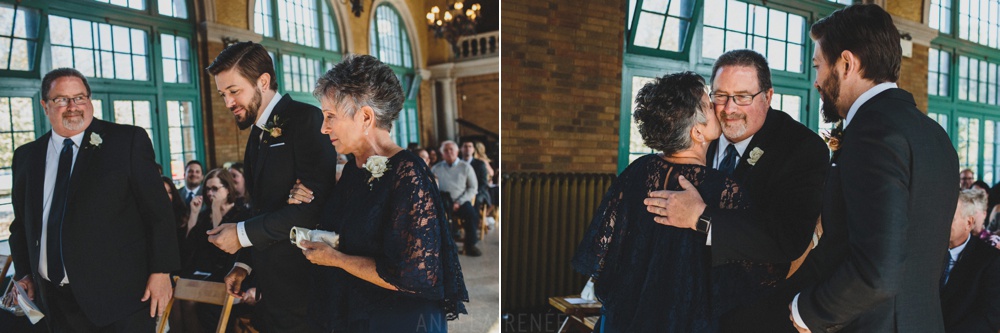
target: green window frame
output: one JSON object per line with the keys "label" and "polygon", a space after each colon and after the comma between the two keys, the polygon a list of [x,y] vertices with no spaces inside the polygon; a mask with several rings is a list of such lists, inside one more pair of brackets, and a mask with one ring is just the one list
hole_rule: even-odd
{"label": "green window frame", "polygon": [[[961,168],[971,168],[978,177],[993,186],[1000,179],[1000,168],[997,162],[1000,130],[997,126],[1000,120],[1000,64],[994,57],[1000,50],[1000,38],[995,31],[1000,28],[1000,0],[935,0],[931,2],[929,23],[941,33],[932,42],[928,65],[937,64],[937,70],[930,68],[928,87],[928,115],[945,127],[959,155]],[[946,72],[937,79],[938,88],[931,87],[931,77]],[[935,54],[948,54],[949,59],[935,58]]]}
{"label": "green window frame", "polygon": [[753,49],[766,57],[772,70],[785,71],[798,74],[805,74],[806,44],[809,39],[806,35],[807,28],[805,16],[777,8],[767,7],[734,0],[706,0],[706,8],[712,8],[712,13],[716,13],[719,9],[724,15],[704,13],[704,23],[702,43],[702,58],[713,60],[726,51],[745,48]]}
{"label": "green window frame", "polygon": [[255,2],[254,21],[254,31],[266,37],[260,42],[269,50],[275,65],[275,69],[280,91],[289,94],[294,100],[319,106],[319,102],[312,96],[312,90],[316,81],[326,70],[322,65],[339,63],[343,57],[337,19],[333,9],[326,0],[259,0]]}
{"label": "green window frame", "polygon": [[404,148],[410,143],[419,143],[419,120],[417,116],[416,93],[419,86],[419,78],[415,73],[409,35],[397,10],[391,4],[382,4],[375,8],[375,15],[369,30],[369,40],[370,54],[377,57],[392,68],[399,80],[406,98],[401,111],[390,132],[395,142]]}
{"label": "green window frame", "polygon": [[[26,52],[31,63],[27,70],[0,68],[0,102],[16,99],[23,106],[14,111],[0,105],[0,241],[6,238],[6,226],[10,219],[9,182],[10,161],[2,158],[29,138],[33,140],[49,131],[50,127],[40,102],[40,81],[45,74],[57,66],[73,66],[87,75],[92,91],[91,101],[96,118],[114,122],[135,123],[144,128],[151,137],[156,161],[163,166],[164,174],[171,175],[177,171],[171,154],[173,141],[181,141],[180,150],[186,154],[184,158],[205,160],[200,90],[196,74],[195,50],[189,43],[186,49],[179,48],[162,36],[172,36],[192,41],[197,30],[194,20],[190,18],[191,0],[111,0],[107,3],[93,0],[41,0],[19,3],[15,0],[0,0],[0,22],[4,22],[4,9],[17,7],[18,18],[10,17],[18,22],[22,12],[36,13],[37,17],[25,23],[15,23],[36,32],[35,36],[19,31],[13,37],[33,43]],[[184,128],[190,135],[178,140],[170,134],[169,119],[173,110],[167,107],[167,96],[172,100],[182,99],[191,103],[188,112],[190,120]],[[32,114],[31,131],[22,125],[3,124],[5,119],[23,119],[25,112]],[[174,82],[165,76],[172,59],[172,73],[187,73],[187,79]],[[11,47],[0,38],[0,47]],[[165,13],[167,2],[173,12]],[[6,30],[0,26],[0,37]],[[13,138],[6,142],[6,135]]]}
{"label": "green window frame", "polygon": [[37,67],[40,27],[43,17],[38,10],[21,6],[0,3],[0,22],[7,23],[0,26],[0,73],[11,71],[31,71]]}
{"label": "green window frame", "polygon": [[696,14],[702,1],[698,0],[631,0],[629,9],[627,49],[632,53],[652,55],[676,59],[685,59],[689,51],[695,30],[696,22]]}

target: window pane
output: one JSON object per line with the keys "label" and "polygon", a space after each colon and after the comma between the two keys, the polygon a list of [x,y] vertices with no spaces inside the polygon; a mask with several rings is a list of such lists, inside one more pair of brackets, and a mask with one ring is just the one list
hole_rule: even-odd
{"label": "window pane", "polygon": [[772,98],[771,103],[772,108],[786,113],[797,121],[800,121],[801,107],[801,97],[797,95],[786,95],[775,93]]}
{"label": "window pane", "polygon": [[[744,48],[750,48],[764,55],[773,69],[799,73],[803,73],[804,42],[805,20],[802,16],[774,9],[749,4],[734,0],[726,1],[707,1],[704,13],[705,28],[702,49],[702,58],[714,59],[726,51]],[[726,20],[721,22],[719,13],[725,13]],[[724,47],[721,51],[720,46]]]}
{"label": "window pane", "polygon": [[954,0],[931,0],[930,10],[929,25],[932,28],[938,29],[941,33],[950,34],[951,2]]}
{"label": "window pane", "polygon": [[145,10],[145,5],[143,0],[94,0],[94,1],[120,6],[138,10]]}
{"label": "window pane", "polygon": [[158,10],[159,14],[172,17],[181,18],[187,18],[186,0],[158,0]]}
{"label": "window pane", "polygon": [[317,21],[316,0],[279,0],[278,4],[279,12],[278,16],[281,38],[282,40],[298,44],[314,47],[319,47],[319,31]]}
{"label": "window pane", "polygon": [[33,9],[21,7],[15,12],[13,6],[9,4],[0,4],[0,70],[9,70],[28,71],[33,69],[37,46],[40,13]]}
{"label": "window pane", "polygon": [[33,113],[35,104],[30,97],[14,97],[0,96],[0,240],[9,238],[9,226],[13,219],[12,198],[12,177],[11,164],[14,150],[18,147],[35,139]]}
{"label": "window pane", "polygon": [[[393,65],[411,68],[412,66],[409,49],[410,49],[409,42],[401,25],[399,16],[394,9],[386,5],[380,5],[376,10],[374,29],[370,34],[377,35],[377,43],[373,43],[374,48],[372,54],[377,54],[379,59],[383,62]],[[662,20],[661,25],[656,27],[657,32],[662,28]],[[658,39],[651,42],[658,43]]]}
{"label": "window pane", "polygon": [[998,105],[997,89],[998,83],[997,72],[998,64],[987,61],[960,55],[959,60],[958,87],[959,90],[958,99],[967,101],[993,105]]}
{"label": "window pane", "polygon": [[152,120],[150,102],[145,100],[116,100],[113,102],[114,108],[114,122],[122,124],[134,125],[145,129],[152,140]]}
{"label": "window pane", "polygon": [[164,81],[168,83],[187,83],[191,82],[190,65],[190,54],[188,38],[165,34],[161,34],[164,74]]}
{"label": "window pane", "polygon": [[254,32],[267,37],[273,37],[272,16],[272,10],[270,1],[266,0],[255,0],[254,25]]}
{"label": "window pane", "polygon": [[959,0],[959,17],[960,21],[959,28],[960,32],[959,37],[973,42],[992,47],[996,47],[1000,41],[1000,36],[997,35],[997,31],[1000,26],[1000,19],[997,18],[997,11],[996,7],[1000,7],[1000,0]]}
{"label": "window pane", "polygon": [[[127,27],[50,15],[50,21],[59,23],[49,32],[52,37],[52,62],[55,67],[74,67],[86,75],[102,78],[147,81],[149,76],[147,63],[149,59],[146,51],[147,31]],[[67,20],[71,31],[59,31],[55,29],[65,29]],[[56,38],[62,34],[70,34],[71,38]],[[93,41],[94,31],[99,37],[97,41]]]}
{"label": "window pane", "polygon": [[[630,125],[629,148],[630,158],[630,162],[636,158],[645,154],[651,153],[654,151],[645,145],[636,123],[632,117],[628,117],[631,118]],[[655,81],[655,78],[647,77],[633,76],[632,81],[631,102],[629,105],[630,115],[632,110],[634,110],[636,95],[642,87],[651,82]]]}
{"label": "window pane", "polygon": [[[184,165],[190,160],[189,156],[196,156],[197,148],[193,134],[195,130],[193,121],[190,121],[194,118],[193,101],[167,101],[167,107],[169,127],[169,135],[171,164],[172,175],[175,181],[182,181]],[[191,135],[185,135],[186,132]]]}

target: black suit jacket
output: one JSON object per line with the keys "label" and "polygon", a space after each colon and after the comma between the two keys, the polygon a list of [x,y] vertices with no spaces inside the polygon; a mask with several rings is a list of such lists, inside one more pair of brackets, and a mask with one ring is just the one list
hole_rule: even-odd
{"label": "black suit jacket", "polygon": [[[801,291],[797,306],[802,319],[813,332],[940,332],[944,330],[940,304],[939,284],[947,253],[950,225],[956,208],[958,192],[954,182],[954,171],[959,169],[957,154],[943,128],[917,109],[912,96],[904,90],[893,88],[880,93],[862,105],[844,131],[841,147],[833,161],[826,185],[822,218],[824,236],[786,286]],[[783,311],[788,315],[786,302]]]}
{"label": "black suit jacket", "polygon": [[[733,260],[748,260],[761,263],[787,264],[801,256],[809,242],[822,206],[821,198],[824,179],[829,167],[829,151],[823,140],[815,133],[783,112],[769,108],[763,126],[753,137],[737,165],[732,177],[746,190],[751,199],[751,211],[709,210],[712,220],[712,256],[714,265]],[[708,163],[713,166],[719,142],[714,140],[708,149]],[[763,152],[753,166],[749,163],[751,152],[756,149]]]}
{"label": "black suit jacket", "polygon": [[[150,274],[171,272],[180,268],[173,212],[157,171],[151,142],[146,131],[139,127],[109,123],[95,118],[86,131],[71,174],[63,231],[64,265],[77,302],[90,321],[100,326],[110,324],[143,308],[142,298]],[[11,226],[10,244],[18,279],[30,273],[35,278],[36,293],[40,288],[38,269],[42,223],[46,152],[52,132],[16,149],[13,162],[13,208],[15,217]],[[91,133],[99,135],[103,142],[97,146],[91,144]]]}
{"label": "black suit jacket", "polygon": [[941,302],[946,332],[962,333],[967,332],[1000,332],[1000,251],[974,236],[971,237],[952,269],[947,283],[941,290]]}
{"label": "black suit jacket", "polygon": [[[313,229],[317,227],[321,205],[332,191],[335,180],[336,153],[328,137],[320,132],[323,119],[321,111],[314,106],[294,101],[287,95],[283,95],[272,111],[269,120],[282,129],[280,136],[274,137],[254,126],[248,139],[245,157],[246,185],[251,196],[252,216],[244,224],[247,235],[253,246],[240,251],[238,261],[251,264],[259,292],[268,303],[266,312],[275,320],[285,317],[305,318],[305,308],[311,281],[308,269],[310,264],[299,249],[289,241],[289,232],[293,225]],[[316,198],[310,203],[295,205],[287,205],[288,193],[297,179],[314,192]],[[272,331],[290,332],[299,330],[273,322],[264,327]],[[263,139],[258,139],[263,131]]]}

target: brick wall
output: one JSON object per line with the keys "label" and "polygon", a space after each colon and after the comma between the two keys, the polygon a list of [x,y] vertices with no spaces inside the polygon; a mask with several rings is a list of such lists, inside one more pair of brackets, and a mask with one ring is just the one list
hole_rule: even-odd
{"label": "brick wall", "polygon": [[501,13],[501,26],[503,45],[501,52],[502,82],[501,116],[502,160],[504,172],[531,171],[560,172],[615,172],[618,150],[623,41],[627,2],[623,0],[610,1],[584,0],[574,2],[526,0],[506,1]]}
{"label": "brick wall", "polygon": [[929,47],[916,44],[914,44],[912,57],[908,58],[904,57],[902,61],[900,77],[898,84],[901,88],[911,93],[915,100],[918,109],[927,114],[928,108],[928,63]]}
{"label": "brick wall", "polygon": [[[499,74],[490,74],[478,76],[461,78],[456,80],[456,87],[457,111],[458,117],[471,122],[495,133],[499,133]],[[457,133],[461,136],[483,134],[477,131],[467,130],[460,126]]]}

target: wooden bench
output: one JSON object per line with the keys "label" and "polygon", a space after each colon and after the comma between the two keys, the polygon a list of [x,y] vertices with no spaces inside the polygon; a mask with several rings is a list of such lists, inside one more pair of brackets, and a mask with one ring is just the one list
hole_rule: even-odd
{"label": "wooden bench", "polygon": [[568,316],[563,322],[557,332],[562,332],[566,327],[568,323],[572,320],[575,327],[582,331],[592,332],[595,326],[596,322],[600,317],[600,313],[602,305],[599,301],[591,302],[593,303],[573,304],[566,300],[572,298],[579,298],[579,295],[572,295],[568,296],[556,296],[548,298],[549,304],[553,307]]}

